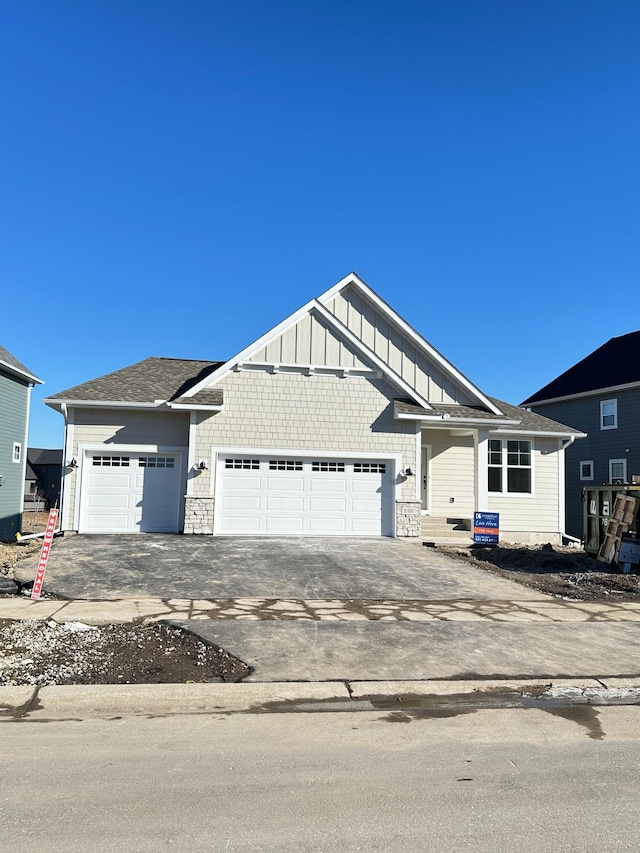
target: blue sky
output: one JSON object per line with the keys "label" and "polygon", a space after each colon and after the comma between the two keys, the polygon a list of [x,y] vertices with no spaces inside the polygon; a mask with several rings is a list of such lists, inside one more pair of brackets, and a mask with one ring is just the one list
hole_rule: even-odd
{"label": "blue sky", "polygon": [[0,5],[1,118],[0,286],[5,297],[0,342],[47,383],[34,392],[30,444],[62,446],[62,418],[39,402],[45,396],[152,355],[225,360],[353,269],[483,391],[517,403],[608,339],[637,329],[639,262],[640,3],[585,0],[453,0],[334,2],[175,0],[5,0]]}

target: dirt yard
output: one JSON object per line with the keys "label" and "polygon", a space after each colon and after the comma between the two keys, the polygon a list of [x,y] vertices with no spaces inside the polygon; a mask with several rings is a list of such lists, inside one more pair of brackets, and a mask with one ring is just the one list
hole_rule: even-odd
{"label": "dirt yard", "polygon": [[0,685],[141,684],[211,682],[237,682],[249,674],[250,668],[232,656],[205,643],[187,631],[162,623],[110,625],[97,627],[77,622],[62,623],[28,620],[24,621],[0,621]]}
{"label": "dirt yard", "polygon": [[497,546],[473,546],[469,548],[442,546],[438,549],[444,553],[538,590],[566,598],[589,601],[604,601],[614,599],[618,601],[640,601],[640,578],[637,567],[632,567],[632,573],[625,575],[614,565],[610,567],[589,556],[579,549],[548,544],[536,547],[529,547],[501,544]]}

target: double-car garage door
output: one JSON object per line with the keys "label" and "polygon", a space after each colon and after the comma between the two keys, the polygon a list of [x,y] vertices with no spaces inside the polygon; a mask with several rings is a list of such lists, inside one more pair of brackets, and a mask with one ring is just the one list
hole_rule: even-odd
{"label": "double-car garage door", "polygon": [[392,511],[392,467],[389,462],[375,460],[282,457],[277,455],[253,456],[220,454],[216,471],[215,534],[393,535]]}

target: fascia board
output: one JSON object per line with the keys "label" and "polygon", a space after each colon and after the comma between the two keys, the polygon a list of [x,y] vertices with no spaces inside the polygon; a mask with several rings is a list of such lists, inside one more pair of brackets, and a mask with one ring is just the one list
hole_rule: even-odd
{"label": "fascia board", "polygon": [[90,400],[63,399],[44,398],[42,402],[51,407],[63,406],[64,405],[76,407],[109,408],[157,409],[162,408],[166,405],[166,401],[154,402],[102,401]]}
{"label": "fascia board", "polygon": [[471,424],[483,427],[488,427],[495,424],[507,426],[510,425],[518,425],[521,421],[509,419],[499,418],[491,420],[476,418],[456,418],[440,414],[432,415],[426,415],[403,413],[399,412],[394,405],[394,420],[422,421],[428,424],[430,427],[441,424],[449,426],[461,425],[466,426]]}
{"label": "fascia board", "polygon": [[634,382],[632,383],[603,387],[596,389],[579,392],[574,394],[536,400],[522,404],[527,408],[531,408],[540,405],[575,400],[587,397],[605,396],[617,391],[632,390],[640,387],[640,382]]}
{"label": "fascia board", "polygon": [[313,299],[295,312],[225,363],[187,391],[182,396],[186,398],[194,396],[198,391],[215,384],[241,361],[246,360],[255,352],[261,348],[267,346],[271,341],[297,322],[300,318],[309,313],[314,301]]}
{"label": "fascia board", "polygon": [[417,404],[428,410],[433,410],[429,402],[420,395],[365,344],[356,336],[321,303],[317,300],[313,300],[312,310],[318,314],[341,336],[345,339],[369,361],[375,365],[387,379],[391,383],[417,402]]}
{"label": "fascia board", "polygon": [[508,435],[513,434],[543,437],[558,437],[556,438],[566,437],[585,438],[589,435],[586,433],[571,431],[553,431],[518,429],[508,429],[501,428],[497,429],[489,429],[491,433]]}
{"label": "fascia board", "polygon": [[318,300],[324,305],[348,285],[354,285],[367,298],[372,302],[384,317],[410,339],[414,345],[434,361],[457,382],[475,398],[495,414],[502,415],[502,411],[450,362],[429,343],[367,285],[355,273],[351,273],[319,297]]}
{"label": "fascia board", "polygon": [[195,411],[193,410],[204,411],[209,411],[218,412],[223,410],[222,406],[199,404],[195,403],[192,405],[182,403],[178,404],[169,402],[168,405],[169,409]]}
{"label": "fascia board", "polygon": [[27,371],[24,371],[0,359],[0,367],[9,372],[21,378],[23,378],[35,384],[44,384],[44,381]]}

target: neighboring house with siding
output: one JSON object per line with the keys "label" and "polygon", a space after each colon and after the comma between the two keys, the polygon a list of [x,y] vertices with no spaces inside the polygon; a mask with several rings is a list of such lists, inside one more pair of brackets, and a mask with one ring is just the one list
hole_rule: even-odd
{"label": "neighboring house with siding", "polygon": [[522,404],[545,416],[563,421],[588,435],[566,450],[566,508],[567,532],[580,538],[583,533],[582,489],[586,487],[612,483],[630,483],[635,474],[640,476],[640,330],[613,338],[525,400]]}
{"label": "neighboring house with siding", "polygon": [[[63,449],[46,449],[29,447],[27,451],[28,473],[30,469],[36,479],[35,492],[46,510],[59,505],[63,472],[62,467]],[[25,480],[25,507],[27,504],[27,484]],[[29,482],[29,488],[33,490],[33,485]]]}
{"label": "neighboring house with siding", "polygon": [[502,539],[537,542],[558,541],[564,530],[564,446],[579,434],[576,430],[490,397],[455,368],[355,274],[351,274],[226,362],[151,358],[49,397],[46,402],[66,418],[62,528],[87,533],[177,532],[226,535],[354,535],[419,536],[423,515],[462,518],[470,525],[475,510],[500,512]]}
{"label": "neighboring house with siding", "polygon": [[42,380],[38,378],[23,364],[2,346],[0,346],[0,541],[11,541],[20,530],[27,459],[27,443],[31,390],[34,384],[42,384]]}

